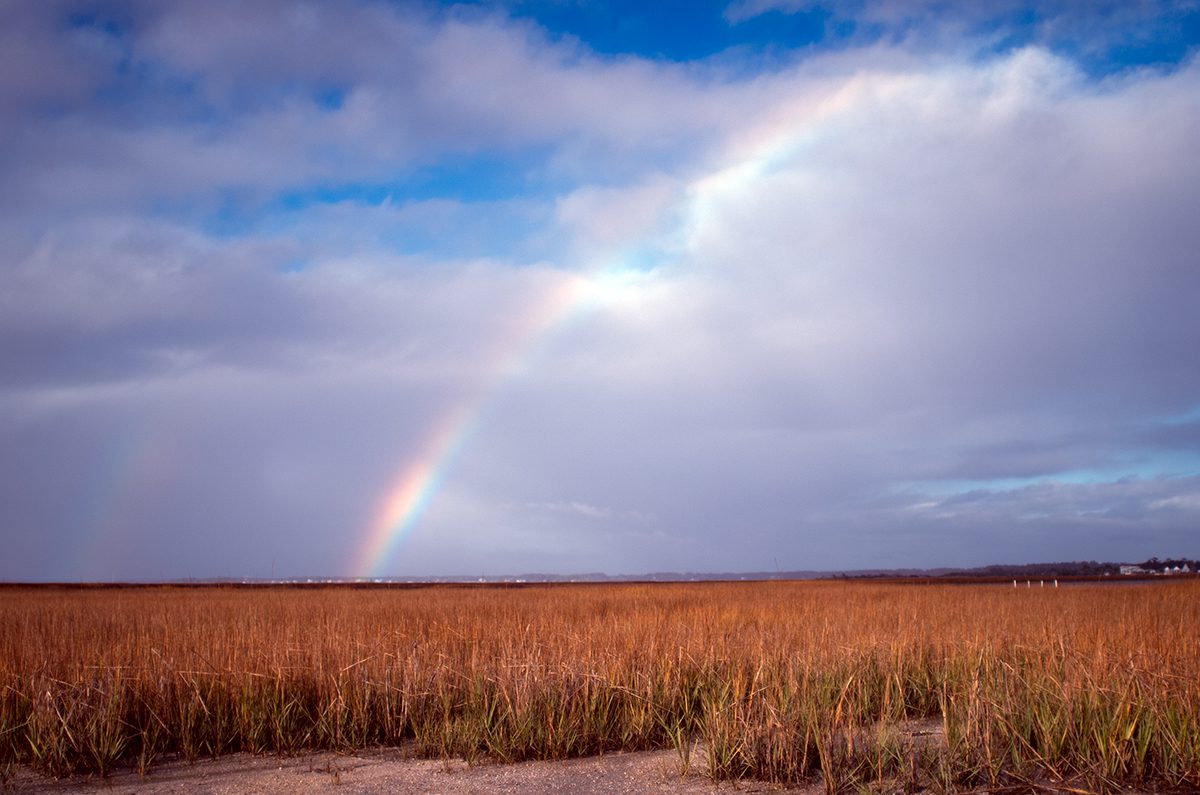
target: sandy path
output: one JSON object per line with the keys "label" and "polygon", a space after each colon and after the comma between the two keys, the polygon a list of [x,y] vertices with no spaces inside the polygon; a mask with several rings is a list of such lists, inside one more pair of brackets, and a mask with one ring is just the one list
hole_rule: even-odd
{"label": "sandy path", "polygon": [[619,754],[556,762],[533,762],[505,765],[407,759],[392,748],[346,755],[323,753],[287,758],[240,754],[189,764],[183,761],[166,761],[156,764],[145,778],[130,772],[118,772],[106,779],[80,777],[56,782],[22,769],[10,783],[17,792],[61,795],[88,793],[158,795],[169,793],[194,793],[218,795],[233,793],[318,793],[444,793],[448,795],[504,793],[601,795],[605,793],[668,793],[672,795],[711,794],[715,792],[742,793],[787,792],[815,795],[824,791],[820,785],[788,790],[758,782],[745,781],[715,785],[695,766],[685,777],[680,775],[677,755],[672,751]]}

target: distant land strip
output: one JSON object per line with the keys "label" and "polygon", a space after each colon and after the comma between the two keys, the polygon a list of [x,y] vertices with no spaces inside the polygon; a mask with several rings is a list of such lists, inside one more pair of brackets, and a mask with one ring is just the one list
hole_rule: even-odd
{"label": "distant land strip", "polygon": [[485,585],[519,587],[527,585],[567,584],[777,581],[786,580],[867,580],[914,584],[930,583],[963,584],[1055,579],[1065,582],[1105,581],[1137,581],[1200,577],[1200,561],[1184,558],[1152,559],[1138,563],[1081,561],[1021,564],[996,564],[972,568],[891,569],[758,571],[750,572],[662,572],[610,575],[605,573],[500,575],[354,578],[349,577],[241,578],[178,579],[159,581],[0,581],[0,588],[22,587],[127,588],[150,587],[293,587],[300,588],[334,586],[366,588],[419,588],[433,586],[469,586]]}

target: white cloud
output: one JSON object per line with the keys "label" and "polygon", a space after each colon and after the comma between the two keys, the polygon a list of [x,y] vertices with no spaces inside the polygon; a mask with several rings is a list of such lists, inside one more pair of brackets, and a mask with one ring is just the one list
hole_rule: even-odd
{"label": "white cloud", "polygon": [[1200,493],[1193,492],[1166,497],[1162,499],[1152,501],[1148,506],[1154,510],[1179,510],[1191,512],[1200,512]]}

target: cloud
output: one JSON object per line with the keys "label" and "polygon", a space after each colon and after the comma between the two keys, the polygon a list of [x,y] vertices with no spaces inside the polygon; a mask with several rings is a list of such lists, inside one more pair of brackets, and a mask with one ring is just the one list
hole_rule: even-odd
{"label": "cloud", "polygon": [[[0,229],[0,489],[13,556],[0,566],[3,578],[343,574],[395,479],[452,419],[456,446],[437,463],[436,494],[388,567],[399,574],[834,568],[982,563],[1027,559],[1195,554],[1195,475],[1196,327],[1200,98],[1196,63],[1094,79],[1072,59],[1035,45],[981,58],[882,44],[809,53],[761,72],[723,59],[688,66],[592,55],[582,44],[491,12],[350,6],[161,5],[72,25],[61,9],[6,11],[37,45],[0,87],[7,116]],[[467,195],[462,155],[500,166],[501,195]],[[421,168],[437,171],[437,190],[412,186]]]}
{"label": "cloud", "polygon": [[539,502],[527,503],[525,507],[535,510],[569,514],[595,520],[617,520],[629,522],[643,523],[653,518],[636,511],[621,511],[605,506],[597,506],[589,503],[577,501],[568,502]]}
{"label": "cloud", "polygon": [[939,0],[864,0],[848,3],[828,3],[817,0],[736,0],[727,6],[724,18],[736,25],[770,12],[826,14],[826,35],[854,40],[883,41],[926,49],[944,49],[948,47],[980,47],[986,52],[1036,45],[1064,51],[1092,65],[1123,68],[1131,62],[1172,62],[1195,45],[1195,33],[1189,26],[1195,22],[1198,6],[1193,1],[1149,0],[1142,2],[1104,2],[1078,3],[1065,0],[1032,3],[1027,0],[995,0],[967,5],[946,3]]}
{"label": "cloud", "polygon": [[1006,520],[1027,521],[1035,520],[1091,518],[1097,520],[1120,520],[1141,518],[1148,512],[1166,508],[1195,509],[1196,477],[1154,479],[1129,478],[1108,482],[1064,483],[1053,479],[1010,489],[978,488],[951,495],[931,502],[917,503],[909,509],[930,511],[942,519]]}
{"label": "cloud", "polygon": [[[759,100],[762,90],[700,67],[669,66],[638,59],[604,60],[567,41],[551,41],[535,26],[493,14],[452,9],[437,13],[366,3],[335,9],[321,5],[212,3],[199,7],[171,3],[71,24],[60,10],[33,7],[9,11],[15,29],[28,27],[41,43],[36,50],[19,49],[22,67],[1,89],[0,102],[16,104],[2,162],[7,185],[0,202],[22,224],[39,232],[60,213],[84,212],[101,195],[111,210],[121,207],[207,221],[264,206],[286,191],[312,185],[345,185],[365,181],[401,183],[416,170],[451,158],[487,152],[513,156],[542,152],[531,179],[637,179],[647,163],[680,158],[717,139],[739,110]],[[32,199],[38,211],[34,220],[26,212]]]}
{"label": "cloud", "polygon": [[[483,479],[504,461],[522,460],[502,487],[536,495],[539,484],[556,483],[566,493],[604,482],[607,503],[648,507],[669,526],[688,526],[699,539],[732,538],[720,547],[745,567],[768,567],[767,549],[822,565],[845,566],[867,554],[852,538],[914,527],[895,507],[881,513],[860,508],[915,477],[932,483],[969,478],[1054,478],[1063,471],[1157,459],[1171,442],[1150,439],[1147,427],[1192,405],[1197,385],[1187,363],[1197,339],[1186,307],[1198,288],[1186,253],[1197,241],[1186,216],[1197,164],[1187,143],[1196,117],[1194,70],[1096,87],[1058,59],[1033,49],[984,66],[856,78],[837,111],[763,135],[761,162],[738,162],[695,181],[683,218],[678,256],[650,274],[633,275],[569,333],[488,429],[480,470],[462,476]],[[1184,540],[1186,533],[1149,521],[1151,499],[1131,500],[1101,485],[1089,492],[1097,507],[1029,522],[1021,537],[1035,549],[1040,532],[1056,552],[1130,554],[1140,530]],[[1031,504],[996,499],[965,528],[941,529],[965,540],[948,549],[945,560],[983,562],[989,555],[1018,554],[1001,519],[1037,514],[1041,485],[1025,493]],[[878,560],[898,560],[905,545],[879,541]],[[845,543],[820,535],[823,526],[844,528]],[[1123,509],[1107,521],[1100,515],[1111,500]]]}
{"label": "cloud", "polygon": [[1153,383],[1164,412],[1187,401],[1193,386],[1178,368],[1192,339],[1182,284],[1192,285],[1185,249],[1195,242],[1183,209],[1197,165],[1183,143],[1194,127],[1196,70],[1107,92],[1072,83],[1069,66],[1034,49],[969,71],[868,78],[847,109],[814,128],[797,130],[790,150],[745,181],[720,181],[704,195],[688,243],[699,265],[714,274],[738,274],[740,291],[762,290],[746,300],[774,303],[765,318],[795,320],[788,345],[832,338],[841,347],[832,358],[845,376],[889,381],[890,394],[934,408],[936,401],[1027,404],[1032,394],[1050,400],[1058,387],[1067,395],[1091,390],[1090,404],[1148,398],[1142,390]]}

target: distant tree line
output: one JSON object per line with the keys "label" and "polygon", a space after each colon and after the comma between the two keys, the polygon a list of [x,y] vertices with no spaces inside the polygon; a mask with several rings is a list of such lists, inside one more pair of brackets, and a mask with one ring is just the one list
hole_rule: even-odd
{"label": "distant tree line", "polygon": [[[1122,563],[1087,561],[1071,561],[1024,564],[998,564],[975,568],[956,570],[943,573],[942,577],[992,577],[1031,578],[1119,575]],[[1200,561],[1183,558],[1172,558],[1161,560],[1157,557],[1153,557],[1141,563],[1131,564],[1150,572],[1161,573],[1165,571],[1177,569],[1182,571],[1195,572],[1200,571]]]}
{"label": "distant tree line", "polygon": [[1182,570],[1186,567],[1189,572],[1196,572],[1200,566],[1200,561],[1182,558],[1161,560],[1156,557],[1152,557],[1143,563],[1133,564],[1149,571],[1162,572],[1171,569],[1178,569]]}
{"label": "distant tree line", "polygon": [[1116,563],[1091,561],[1072,561],[1007,565],[999,564],[951,572],[945,576],[971,576],[1033,578],[1081,576],[1101,576],[1118,574],[1120,564]]}

